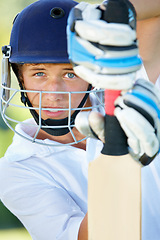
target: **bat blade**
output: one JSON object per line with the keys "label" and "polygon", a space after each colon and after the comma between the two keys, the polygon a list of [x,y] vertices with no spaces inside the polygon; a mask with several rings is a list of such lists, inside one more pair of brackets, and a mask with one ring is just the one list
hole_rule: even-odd
{"label": "bat blade", "polygon": [[140,240],[141,238],[141,184],[140,186],[141,178],[141,168],[139,164],[128,154],[120,156],[110,156],[101,154],[97,159],[90,163],[89,167],[88,206],[88,224],[89,240]]}
{"label": "bat blade", "polygon": [[115,105],[114,104],[116,98],[120,95],[120,91],[110,90],[105,90],[105,144],[99,157],[90,163],[88,175],[88,236],[89,240],[141,240],[141,165],[131,157],[128,153],[127,138],[114,114]]}

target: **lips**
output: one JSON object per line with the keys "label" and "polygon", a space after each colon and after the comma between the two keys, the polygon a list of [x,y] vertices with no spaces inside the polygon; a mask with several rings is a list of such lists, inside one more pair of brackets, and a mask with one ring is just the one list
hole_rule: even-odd
{"label": "lips", "polygon": [[47,107],[43,107],[42,110],[43,111],[48,111],[52,112],[63,111],[64,107],[60,106],[52,107],[54,106],[50,107],[46,106]]}
{"label": "lips", "polygon": [[51,109],[46,111],[53,112],[58,112],[60,110],[55,109]]}
{"label": "lips", "polygon": [[48,110],[42,110],[42,113],[45,114],[46,117],[53,118],[63,118],[64,113],[65,115],[67,114],[65,114],[66,110],[60,110],[64,108],[60,107],[51,107],[53,108],[49,107],[46,107],[44,108]]}

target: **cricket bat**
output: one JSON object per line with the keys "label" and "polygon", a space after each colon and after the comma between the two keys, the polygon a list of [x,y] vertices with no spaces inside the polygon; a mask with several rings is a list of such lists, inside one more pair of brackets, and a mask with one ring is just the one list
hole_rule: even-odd
{"label": "cricket bat", "polygon": [[99,157],[89,164],[88,183],[88,228],[89,240],[141,240],[141,165],[133,159],[128,152],[126,138],[115,116],[113,115],[114,107],[106,104],[111,103],[114,104],[114,101],[119,94],[119,92],[110,90],[105,90],[105,109],[106,113],[105,118],[105,128],[106,134],[104,147]]}
{"label": "cricket bat", "polygon": [[88,240],[141,240],[141,165],[131,157],[128,151],[126,136],[120,126],[118,121],[114,115],[114,100],[120,95],[120,91],[114,90],[105,90],[105,144],[99,157],[89,164],[88,179]]}

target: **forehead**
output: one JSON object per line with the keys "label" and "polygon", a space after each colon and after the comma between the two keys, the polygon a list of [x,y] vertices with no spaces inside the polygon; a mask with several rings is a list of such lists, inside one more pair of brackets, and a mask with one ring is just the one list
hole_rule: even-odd
{"label": "forehead", "polygon": [[73,70],[73,68],[71,64],[67,63],[40,63],[34,64],[36,63],[32,63],[28,64],[23,64],[22,69],[23,71],[27,70],[42,69],[55,69],[59,70],[57,69],[63,70],[64,68],[64,70],[68,69]]}

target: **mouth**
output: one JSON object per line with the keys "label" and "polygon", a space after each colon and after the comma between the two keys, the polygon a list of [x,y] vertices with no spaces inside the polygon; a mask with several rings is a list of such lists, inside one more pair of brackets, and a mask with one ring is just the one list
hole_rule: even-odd
{"label": "mouth", "polygon": [[62,107],[58,107],[52,108],[54,107],[50,108],[52,107],[45,107],[45,110],[42,110],[42,113],[45,114],[46,118],[49,118],[47,117],[52,118],[63,118],[66,113],[65,112],[67,111],[63,110],[63,108]]}
{"label": "mouth", "polygon": [[57,109],[49,109],[44,111],[55,112],[59,112],[59,110]]}

